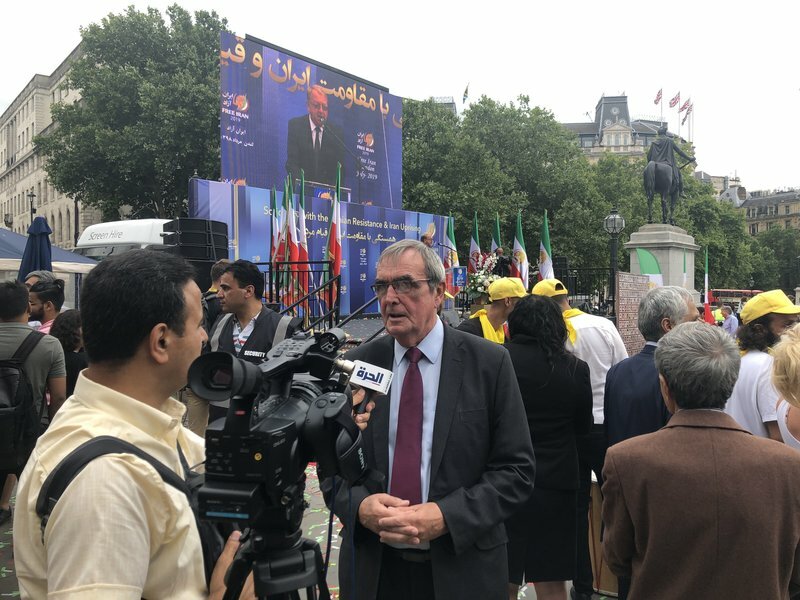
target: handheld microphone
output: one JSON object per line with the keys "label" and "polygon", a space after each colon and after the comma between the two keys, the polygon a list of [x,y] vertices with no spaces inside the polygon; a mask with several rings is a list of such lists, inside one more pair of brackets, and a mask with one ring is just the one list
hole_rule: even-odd
{"label": "handheld microphone", "polygon": [[375,394],[386,395],[389,391],[393,375],[392,371],[359,360],[355,361],[351,361],[343,359],[338,359],[335,362],[336,367],[342,371],[350,374],[349,383],[367,390],[365,398],[356,409],[356,414],[361,414],[366,410],[366,406]]}

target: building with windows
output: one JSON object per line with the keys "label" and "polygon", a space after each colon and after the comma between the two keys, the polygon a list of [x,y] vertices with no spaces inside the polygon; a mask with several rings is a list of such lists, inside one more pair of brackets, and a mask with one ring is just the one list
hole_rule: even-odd
{"label": "building with windows", "polygon": [[627,96],[602,96],[596,106],[594,120],[580,123],[563,123],[562,125],[577,135],[581,147],[590,162],[596,162],[606,151],[623,156],[638,157],[646,155],[648,146],[656,138],[659,127],[667,124],[659,120],[632,119],[629,112]]}
{"label": "building with windows", "polygon": [[79,92],[66,88],[65,79],[70,66],[79,55],[81,49],[78,45],[51,75],[36,74],[0,116],[0,212],[3,226],[17,233],[25,234],[34,216],[44,216],[53,231],[51,242],[67,250],[73,248],[78,235],[86,226],[101,221],[101,213],[95,209],[84,209],[80,203],[57,191],[48,180],[44,167],[44,159],[35,152],[33,140],[35,136],[44,133],[52,126],[51,106],[59,102],[74,102],[80,98]]}
{"label": "building with windows", "polygon": [[775,192],[769,191],[753,191],[740,207],[745,213],[745,217],[747,229],[752,236],[772,228],[796,229],[800,228],[800,191],[792,190]]}

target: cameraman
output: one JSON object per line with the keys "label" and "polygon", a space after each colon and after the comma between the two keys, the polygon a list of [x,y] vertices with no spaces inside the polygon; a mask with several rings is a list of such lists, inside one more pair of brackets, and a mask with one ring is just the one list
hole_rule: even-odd
{"label": "cameraman", "polygon": [[[113,435],[137,446],[184,477],[179,447],[190,466],[204,461],[203,440],[182,426],[183,406],[169,396],[185,385],[189,365],[199,355],[205,336],[199,289],[192,279],[192,269],[182,258],[144,250],[135,250],[104,260],[86,277],[81,296],[83,335],[90,366],[80,374],[73,396],[66,401],[46,433],[40,437],[20,480],[14,524],[14,548],[17,574],[22,598],[66,597],[75,598],[222,598],[225,590],[223,576],[238,546],[238,534],[231,535],[207,588],[199,533],[186,496],[166,483],[149,463],[131,454],[109,454],[91,461],[70,483],[53,510],[43,535],[35,504],[43,481],[59,462],[81,444],[99,435]],[[251,577],[241,597],[255,598]]]}

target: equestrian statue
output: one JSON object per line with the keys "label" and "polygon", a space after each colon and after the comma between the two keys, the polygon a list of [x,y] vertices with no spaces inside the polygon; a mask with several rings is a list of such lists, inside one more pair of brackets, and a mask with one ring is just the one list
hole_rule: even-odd
{"label": "equestrian statue", "polygon": [[[658,131],[658,136],[650,145],[647,156],[648,162],[643,174],[645,191],[647,196],[648,206],[648,223],[653,223],[652,208],[654,196],[657,192],[661,196],[662,216],[662,223],[674,225],[673,212],[679,196],[683,196],[683,184],[681,170],[683,166],[695,161],[694,157],[689,156],[668,136],[666,127],[662,126]],[[688,162],[678,168],[675,159],[675,152]],[[667,196],[670,200],[669,209],[669,215],[667,215]]]}

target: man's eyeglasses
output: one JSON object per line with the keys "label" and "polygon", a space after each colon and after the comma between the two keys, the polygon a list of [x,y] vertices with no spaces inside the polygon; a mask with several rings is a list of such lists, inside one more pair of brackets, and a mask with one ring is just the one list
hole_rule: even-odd
{"label": "man's eyeglasses", "polygon": [[395,292],[400,295],[410,293],[410,292],[419,288],[421,282],[430,282],[430,279],[422,279],[401,278],[388,281],[383,281],[377,280],[370,286],[377,296],[381,298],[387,294],[388,288],[391,285]]}

